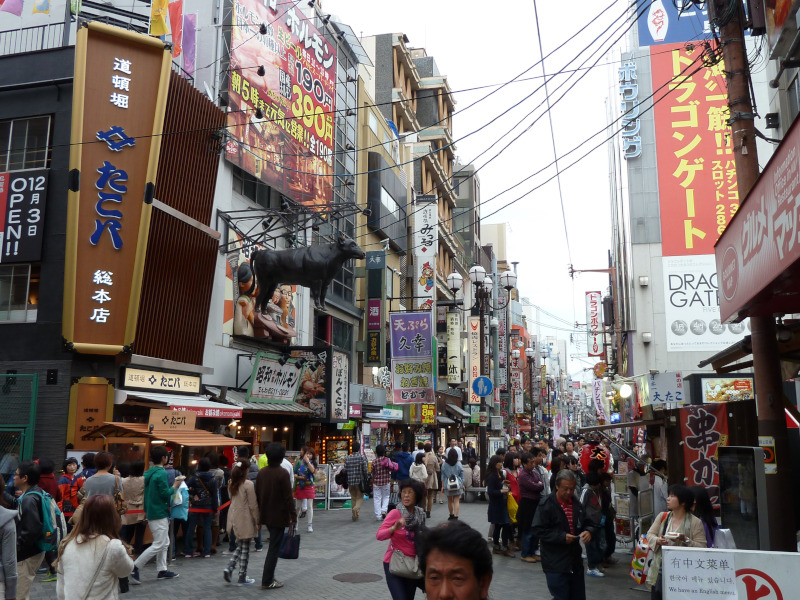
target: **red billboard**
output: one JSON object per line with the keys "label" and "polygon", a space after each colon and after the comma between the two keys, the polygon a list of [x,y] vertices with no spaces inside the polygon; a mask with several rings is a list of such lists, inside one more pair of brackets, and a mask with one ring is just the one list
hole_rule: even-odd
{"label": "red billboard", "polygon": [[731,133],[728,124],[727,90],[722,63],[704,68],[700,59],[704,47],[698,44],[691,51],[682,45],[661,46],[658,52],[651,54],[652,84],[656,91],[654,108],[662,246],[662,256],[677,256],[713,254],[715,243],[739,207],[739,199]]}
{"label": "red billboard", "polygon": [[713,505],[719,506],[719,472],[717,456],[719,446],[728,446],[728,431],[726,403],[718,403],[680,408],[681,435],[684,445],[684,472],[688,486],[701,486],[706,487]]}
{"label": "red billboard", "polygon": [[226,146],[226,157],[238,166],[295,201],[311,208],[329,203],[332,198],[336,64],[335,45],[329,43],[303,14],[298,3],[257,0],[234,0],[231,40],[228,126],[232,139]]}

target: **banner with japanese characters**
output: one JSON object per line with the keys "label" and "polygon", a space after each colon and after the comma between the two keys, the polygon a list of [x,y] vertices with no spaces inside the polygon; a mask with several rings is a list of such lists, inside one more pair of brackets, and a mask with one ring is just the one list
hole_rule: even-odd
{"label": "banner with japanese characters", "polygon": [[304,14],[299,3],[274,0],[234,0],[231,32],[228,98],[228,131],[232,138],[226,146],[225,158],[295,201],[310,208],[327,205],[332,199],[335,100],[336,96],[336,45],[327,40]]}
{"label": "banner with japanese characters", "polygon": [[415,257],[414,270],[414,298],[410,300],[413,308],[420,311],[428,311],[433,309],[435,298],[435,282],[436,278],[435,271],[436,259],[432,255],[429,260],[423,257]]}
{"label": "banner with japanese characters", "polygon": [[472,389],[472,385],[475,379],[481,375],[481,367],[480,363],[481,357],[481,337],[480,317],[469,317],[467,334],[468,336],[468,343],[469,359],[468,363],[469,373],[467,380],[469,397],[468,404],[473,405],[481,405],[481,399]]}
{"label": "banner with japanese characters", "polygon": [[415,257],[429,257],[434,262],[434,258],[438,253],[438,199],[436,195],[417,195],[413,217],[414,223],[412,252]]}
{"label": "banner with japanese characters", "polygon": [[653,89],[657,90],[653,110],[655,124],[661,230],[662,256],[676,256],[713,254],[715,243],[739,207],[739,196],[733,152],[733,137],[728,123],[729,113],[723,62],[707,68],[700,59],[705,47],[699,43],[688,50],[683,44],[665,48],[651,54],[652,80]]}
{"label": "banner with japanese characters", "polygon": [[728,445],[727,407],[725,403],[704,405],[680,408],[681,437],[684,443],[684,472],[688,486],[702,486],[707,488],[713,506],[719,506],[719,471],[717,459],[717,447]]}
{"label": "banner with japanese characters", "polygon": [[349,394],[349,356],[345,353],[333,351],[332,356],[331,393],[331,422],[346,422],[349,418],[349,410],[348,406]]}
{"label": "banner with japanese characters", "polygon": [[720,308],[719,280],[714,254],[695,256],[663,256],[662,261],[665,300],[664,305],[666,344],[668,352],[700,351],[709,352],[718,352],[741,340],[748,333],[749,319],[739,323],[726,324],[721,321]]}
{"label": "banner with japanese characters", "polygon": [[392,390],[393,404],[430,403],[434,398],[435,378],[433,372],[433,347],[432,338],[434,331],[432,310],[423,312],[390,313],[390,342],[392,361]]}
{"label": "banner with japanese characters", "polygon": [[8,173],[0,173],[0,263],[40,262],[49,169],[41,169]]}
{"label": "banner with japanese characters", "polygon": [[509,320],[508,301],[507,297],[508,293],[505,289],[501,288],[497,290],[497,297],[498,305],[503,307],[496,312],[498,320],[498,356],[499,368],[497,378],[497,386],[499,390],[505,392],[508,386],[507,363],[509,350],[508,345]]}
{"label": "banner with japanese characters", "polygon": [[603,325],[601,313],[601,293],[597,291],[585,292],[587,327],[587,352],[589,357],[601,357],[605,355]]}
{"label": "banner with japanese characters", "polygon": [[449,311],[446,316],[447,338],[447,376],[448,384],[458,384],[462,382],[462,358],[461,354],[462,350],[461,337],[461,315],[459,311]]}
{"label": "banner with japanese characters", "polygon": [[142,279],[170,71],[171,53],[160,39],[97,23],[89,23],[78,28],[76,44],[65,261],[65,282],[63,312],[63,335],[68,346],[78,352],[115,355],[132,347],[136,329]]}

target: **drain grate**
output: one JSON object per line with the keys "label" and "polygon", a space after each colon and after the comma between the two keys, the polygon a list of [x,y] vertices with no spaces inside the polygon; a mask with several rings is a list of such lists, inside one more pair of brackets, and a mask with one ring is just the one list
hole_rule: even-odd
{"label": "drain grate", "polygon": [[383,577],[379,575],[370,573],[344,573],[333,576],[335,580],[346,583],[369,583],[379,581],[383,579]]}

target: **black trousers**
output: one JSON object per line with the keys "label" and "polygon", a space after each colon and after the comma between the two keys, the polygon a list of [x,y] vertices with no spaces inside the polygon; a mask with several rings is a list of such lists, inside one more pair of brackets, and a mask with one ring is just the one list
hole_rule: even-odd
{"label": "black trousers", "polygon": [[275,579],[274,575],[281,543],[284,536],[284,528],[280,527],[268,527],[269,535],[270,539],[262,575],[262,586],[267,586]]}

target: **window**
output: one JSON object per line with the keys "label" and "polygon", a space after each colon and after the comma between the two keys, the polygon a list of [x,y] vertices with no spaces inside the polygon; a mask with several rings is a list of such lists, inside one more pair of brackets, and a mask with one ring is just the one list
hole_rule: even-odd
{"label": "window", "polygon": [[0,266],[0,322],[35,322],[37,313],[39,282],[39,265],[22,264],[14,265]]}
{"label": "window", "polygon": [[331,342],[333,346],[349,351],[352,349],[353,327],[349,324],[336,318],[332,318],[332,337]]}
{"label": "window", "polygon": [[386,298],[394,298],[394,272],[391,268],[387,267],[385,271],[386,279]]}
{"label": "window", "polygon": [[25,119],[18,119],[7,121],[0,121],[0,172],[12,171],[37,168],[45,168],[49,166],[50,126],[50,115]]}
{"label": "window", "polygon": [[368,115],[369,126],[370,130],[374,133],[377,138],[378,135],[378,122],[376,116],[371,110]]}
{"label": "window", "polygon": [[789,122],[792,122],[798,114],[800,110],[800,96],[798,86],[798,80],[800,78],[796,75],[788,86],[786,91],[787,97],[787,102],[789,114]]}
{"label": "window", "polygon": [[400,208],[398,204],[394,199],[387,191],[383,186],[381,189],[381,202],[386,209],[389,214],[393,215],[396,219],[400,219]]}
{"label": "window", "polygon": [[233,191],[238,193],[265,208],[270,208],[270,187],[265,183],[236,166],[232,166],[233,172]]}

